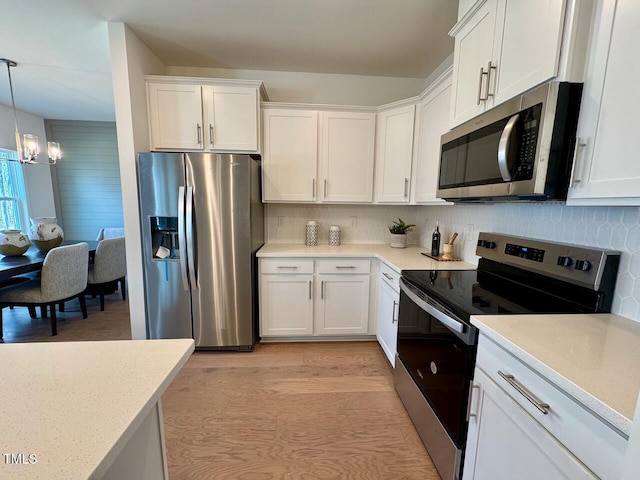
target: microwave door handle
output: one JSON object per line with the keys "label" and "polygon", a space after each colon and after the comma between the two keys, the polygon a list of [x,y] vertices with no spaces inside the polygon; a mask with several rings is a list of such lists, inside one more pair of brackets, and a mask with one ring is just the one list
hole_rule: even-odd
{"label": "microwave door handle", "polygon": [[500,138],[498,148],[498,164],[501,176],[506,183],[512,180],[512,179],[508,163],[509,143],[516,124],[519,119],[519,113],[510,118],[505,127]]}

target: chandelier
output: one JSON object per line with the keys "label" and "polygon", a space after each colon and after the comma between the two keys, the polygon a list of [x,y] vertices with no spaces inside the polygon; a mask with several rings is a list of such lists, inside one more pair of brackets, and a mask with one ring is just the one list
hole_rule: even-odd
{"label": "chandelier", "polygon": [[19,154],[18,161],[23,164],[45,164],[54,165],[61,157],[61,152],[59,143],[55,142],[47,142],[48,150],[48,162],[41,162],[37,160],[40,150],[37,136],[29,134],[20,135],[18,125],[17,113],[15,105],[14,97],[11,74],[11,67],[17,67],[17,62],[4,58],[0,58],[0,63],[4,63],[7,68],[8,79],[13,112],[14,116],[15,132],[16,147]]}

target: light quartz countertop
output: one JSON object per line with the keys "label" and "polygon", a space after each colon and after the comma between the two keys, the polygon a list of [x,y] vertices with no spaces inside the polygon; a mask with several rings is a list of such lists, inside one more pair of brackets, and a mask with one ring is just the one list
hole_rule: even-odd
{"label": "light quartz countertop", "polygon": [[270,243],[263,246],[257,253],[257,257],[351,257],[370,257],[379,259],[397,271],[417,269],[424,270],[476,270],[476,265],[461,261],[440,261],[434,260],[421,254],[429,251],[425,248],[413,246],[405,248],[392,248],[386,244],[345,244],[338,246],[321,245],[310,247],[303,244],[284,244]]}
{"label": "light quartz countertop", "polygon": [[2,453],[24,454],[25,462],[29,454],[36,454],[36,464],[15,465],[5,463],[4,457],[0,458],[0,478],[23,479],[78,479],[101,478],[132,436],[194,350],[194,343],[192,339],[168,340],[27,343],[0,345],[0,403],[3,412],[0,416],[0,442]]}
{"label": "light quartz countertop", "polygon": [[624,433],[629,434],[640,388],[640,323],[614,314],[564,314],[560,315],[521,315],[473,316],[471,321],[481,332],[545,377],[596,414]]}

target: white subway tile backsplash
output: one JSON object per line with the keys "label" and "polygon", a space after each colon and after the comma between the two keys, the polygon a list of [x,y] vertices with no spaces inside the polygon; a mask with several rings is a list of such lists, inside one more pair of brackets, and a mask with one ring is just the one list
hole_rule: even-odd
{"label": "white subway tile backsplash", "polygon": [[[304,226],[307,220],[317,220],[320,226],[319,243],[327,244],[329,226],[336,224],[342,227],[342,243],[389,243],[388,225],[399,217],[409,223],[418,224],[415,230],[409,234],[408,243],[430,247],[432,233],[438,221],[443,241],[448,240],[455,231],[459,233],[456,254],[471,263],[477,263],[478,258],[475,254],[478,232],[487,231],[617,250],[622,252],[617,285],[612,311],[640,322],[640,207],[568,207],[561,203],[549,203],[433,206],[329,205],[267,204],[267,241],[271,243],[304,243]],[[283,217],[283,227],[278,227],[278,217]],[[352,217],[357,217],[356,227],[352,227]]]}

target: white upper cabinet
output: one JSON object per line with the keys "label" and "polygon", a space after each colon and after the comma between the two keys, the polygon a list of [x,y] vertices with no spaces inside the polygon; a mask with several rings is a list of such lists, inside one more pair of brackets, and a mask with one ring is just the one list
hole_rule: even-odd
{"label": "white upper cabinet", "polygon": [[198,150],[203,148],[202,98],[200,85],[185,85],[169,83],[149,83],[148,88],[148,106],[151,141],[152,149]]}
{"label": "white upper cabinet", "polygon": [[231,81],[218,79],[147,76],[147,87],[150,141],[152,150],[232,152],[241,152],[254,153],[259,151],[259,99],[261,82],[240,80]]}
{"label": "white upper cabinet", "polygon": [[496,27],[498,0],[488,0],[465,22],[455,34],[453,86],[451,112],[451,120],[452,126],[457,125],[483,112],[489,86],[489,79],[490,63],[493,58],[494,35]]}
{"label": "white upper cabinet", "polygon": [[640,74],[640,64],[634,60],[640,47],[640,3],[636,0],[613,0],[598,2],[592,34],[590,54],[578,129],[578,139],[572,183],[568,196],[567,204],[580,205],[640,205],[640,163],[637,159],[637,148],[635,141],[638,135],[638,123],[634,115],[640,108],[640,90],[637,85]]}
{"label": "white upper cabinet", "polygon": [[254,88],[227,86],[203,86],[205,139],[206,149],[220,151],[258,151],[258,109],[259,103],[258,90]]}
{"label": "white upper cabinet", "polygon": [[346,202],[350,203],[369,202],[373,201],[373,181],[375,130],[375,113],[369,112],[351,112],[329,111],[320,113],[322,138],[321,149],[321,186],[320,200],[328,202]]}
{"label": "white upper cabinet", "polygon": [[450,106],[451,86],[451,71],[435,82],[425,97],[417,106],[416,121],[416,129],[415,164],[412,189],[413,203],[448,203],[436,197],[438,183],[441,142],[441,136],[448,131],[448,123]]}
{"label": "white upper cabinet", "polygon": [[544,82],[554,78],[570,81],[582,81],[582,70],[592,1],[588,0],[543,0],[532,2],[517,0],[487,0],[476,2],[450,32],[455,38],[453,86],[450,124],[451,128],[469,120],[486,110],[504,102]]}
{"label": "white upper cabinet", "polygon": [[361,203],[372,202],[376,114],[371,111],[355,111],[335,110],[317,111],[303,105],[298,108],[284,108],[280,106],[269,105],[263,108],[264,140],[263,176],[264,182],[263,196],[265,202],[326,202]]}
{"label": "white upper cabinet", "polygon": [[494,46],[496,70],[495,104],[500,104],[557,75],[562,39],[565,6],[565,2],[560,0],[537,0],[533,2],[518,0],[502,0],[499,4],[497,23],[502,25],[501,35],[496,35]]}
{"label": "white upper cabinet", "polygon": [[378,113],[378,126],[376,136],[376,191],[375,200],[379,203],[408,203],[410,199],[410,185],[413,145],[415,105],[411,104],[390,109]]}
{"label": "white upper cabinet", "polygon": [[263,193],[264,201],[281,201],[312,202],[316,199],[318,136],[318,115],[316,111],[284,109],[263,109],[264,142],[263,155]]}

